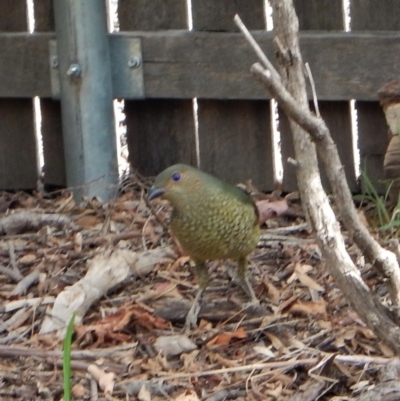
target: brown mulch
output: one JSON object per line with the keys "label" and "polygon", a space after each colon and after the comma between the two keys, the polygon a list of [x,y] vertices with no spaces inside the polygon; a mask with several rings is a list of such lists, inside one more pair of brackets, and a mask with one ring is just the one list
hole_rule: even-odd
{"label": "brown mulch", "polygon": [[[136,252],[172,247],[177,255],[171,259],[156,261],[151,271],[143,275],[132,274],[112,288],[90,307],[81,322],[76,323],[72,348],[72,382],[74,399],[157,400],[195,401],[242,400],[336,400],[361,399],[393,374],[393,352],[375,337],[349,306],[326,269],[315,241],[305,228],[303,220],[293,210],[300,210],[295,198],[286,217],[268,220],[263,227],[263,239],[251,256],[249,268],[253,285],[262,307],[256,310],[244,307],[246,298],[229,274],[234,264],[227,262],[209,262],[210,284],[203,297],[199,327],[186,335],[182,329],[185,315],[196,292],[196,286],[188,257],[182,255],[165,228],[169,210],[167,205],[158,202],[152,205],[157,218],[150,210],[144,196],[148,181],[135,177],[124,187],[121,195],[107,206],[93,199],[76,204],[67,191],[55,195],[16,193],[0,193],[0,400],[61,400],[63,395],[62,340],[58,332],[40,333],[43,322],[50,313],[57,296],[84,277],[88,261],[110,249],[122,249]],[[359,265],[365,281],[385,303],[387,296],[386,287],[375,270],[363,260],[354,246],[348,243],[349,254]],[[9,225],[7,218],[21,212],[30,223]],[[63,220],[53,221],[52,216],[63,216]]]}

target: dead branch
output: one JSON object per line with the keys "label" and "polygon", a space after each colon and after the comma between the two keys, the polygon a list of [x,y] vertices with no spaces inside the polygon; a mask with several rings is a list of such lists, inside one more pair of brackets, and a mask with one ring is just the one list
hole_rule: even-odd
{"label": "dead branch", "polygon": [[[0,345],[0,355],[2,358],[9,357],[30,357],[41,358],[53,364],[58,366],[62,366],[63,351],[47,351],[42,349],[28,348],[14,346],[10,346]],[[107,368],[109,370],[120,374],[125,372],[127,367],[124,365],[109,361],[103,360],[103,368]],[[91,363],[80,361],[74,360],[74,350],[71,354],[72,364],[72,369],[87,370],[89,365],[95,363],[94,361],[90,362]]]}
{"label": "dead branch", "polygon": [[9,276],[12,280],[17,282],[23,278],[23,277],[19,271],[18,272],[13,269],[7,268],[9,267],[0,266],[0,274],[3,274]]}
{"label": "dead branch", "polygon": [[50,225],[62,228],[66,225],[71,224],[71,219],[64,215],[57,214],[35,213],[28,211],[19,211],[12,214],[0,218],[0,234],[13,235],[31,231],[38,231],[42,227],[46,225]]}
{"label": "dead branch", "polygon": [[157,249],[138,253],[126,250],[118,250],[113,251],[109,250],[97,256],[89,262],[88,272],[85,277],[63,291],[56,298],[53,309],[43,322],[40,332],[40,334],[45,334],[57,330],[60,337],[63,337],[65,328],[75,311],[76,315],[76,322],[80,324],[86,312],[92,304],[104,295],[113,287],[124,280],[130,275],[131,271],[138,275],[143,275],[148,274],[156,263],[160,263],[170,259],[173,253],[169,248],[162,249],[157,247]]}
{"label": "dead branch", "polygon": [[322,119],[314,116],[309,109],[302,60],[298,40],[298,20],[291,0],[271,0],[275,31],[284,49],[290,49],[293,61],[280,66],[280,71],[285,80],[276,79],[273,72],[257,64],[252,67],[252,71],[266,86],[289,117],[298,168],[296,169],[299,188],[306,213],[317,236],[319,246],[333,277],[355,310],[378,336],[400,354],[400,328],[395,324],[382,304],[374,299],[369,289],[362,280],[361,275],[346,251],[344,241],[340,231],[340,227],[330,206],[329,201],[322,187],[315,148],[311,140],[310,135],[317,145],[320,157],[324,164],[344,224],[356,243],[369,260],[376,264],[391,281],[392,302],[396,305],[400,305],[400,269],[394,254],[382,248],[370,235],[367,229],[358,218],[337,150],[326,125]]}
{"label": "dead branch", "polygon": [[20,281],[19,282],[15,287],[11,293],[12,296],[17,296],[21,295],[26,294],[27,291],[29,287],[39,280],[40,270],[41,269],[35,269],[29,274]]}
{"label": "dead branch", "polygon": [[332,139],[328,128],[322,118],[315,117],[308,108],[302,108],[279,81],[273,79],[271,74],[262,68],[261,64],[254,64],[251,69],[255,76],[262,81],[271,92],[285,112],[304,129],[309,132],[315,142],[318,153],[323,163],[333,192],[335,196],[342,222],[357,245],[370,262],[380,269],[383,275],[389,279],[391,297],[393,305],[400,306],[400,269],[395,254],[383,248],[379,244],[370,234],[367,228],[360,220],[353,202],[351,193],[346,180],[345,175],[336,146]]}

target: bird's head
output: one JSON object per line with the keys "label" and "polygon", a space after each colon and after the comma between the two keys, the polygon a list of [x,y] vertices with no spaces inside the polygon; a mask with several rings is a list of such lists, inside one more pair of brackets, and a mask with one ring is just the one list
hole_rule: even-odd
{"label": "bird's head", "polygon": [[160,197],[169,201],[176,207],[179,201],[201,190],[202,184],[204,180],[203,173],[195,168],[184,164],[178,164],[167,168],[156,177],[154,184],[150,189],[148,193],[148,199],[151,200]]}

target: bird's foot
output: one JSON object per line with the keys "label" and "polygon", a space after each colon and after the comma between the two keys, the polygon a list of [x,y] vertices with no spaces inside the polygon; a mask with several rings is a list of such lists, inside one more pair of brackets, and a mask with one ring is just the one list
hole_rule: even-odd
{"label": "bird's foot", "polygon": [[195,300],[192,305],[187,315],[185,320],[184,331],[186,333],[190,332],[191,328],[195,328],[197,327],[197,323],[198,317],[200,310],[200,304],[199,302]]}

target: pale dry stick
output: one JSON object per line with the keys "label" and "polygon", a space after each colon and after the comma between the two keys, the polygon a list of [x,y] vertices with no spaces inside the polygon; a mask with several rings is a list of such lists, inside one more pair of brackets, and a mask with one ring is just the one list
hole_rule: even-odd
{"label": "pale dry stick", "polygon": [[[10,343],[15,344],[17,339],[21,342],[24,342],[28,339],[24,337],[30,332],[32,328],[30,324],[27,328],[27,326],[23,326],[15,330],[10,332],[7,336],[0,339],[0,344],[5,344]],[[35,322],[34,324],[34,328],[38,326],[39,322]]]}
{"label": "pale dry stick", "polygon": [[39,280],[40,272],[40,268],[37,268],[34,270],[20,281],[15,287],[11,293],[12,296],[19,296],[25,294],[30,286],[37,282]]}
{"label": "pale dry stick", "polygon": [[400,359],[397,357],[390,358],[380,357],[367,356],[361,355],[336,355],[335,357],[335,361],[351,364],[372,364],[385,365],[391,362],[396,362],[400,364]]}
{"label": "pale dry stick", "polygon": [[[10,357],[36,357],[48,360],[49,361],[54,364],[62,364],[63,351],[50,351],[41,349],[29,348],[11,345],[8,346],[4,345],[0,345],[0,354],[1,358]],[[82,360],[83,359],[90,359],[91,363],[81,362],[84,370],[86,370],[89,365],[94,363],[93,360],[112,356],[115,349],[120,347],[114,347],[110,350],[107,349],[86,351],[72,351],[71,358],[74,359],[73,363],[80,364],[76,359]],[[112,371],[122,373],[126,371],[126,366],[118,363],[106,361],[103,360],[102,368],[107,368]],[[121,349],[125,349],[126,345]],[[98,350],[100,354],[96,354]],[[54,359],[58,359],[55,363]],[[30,331],[30,326],[27,330]]]}
{"label": "pale dry stick", "polygon": [[256,369],[253,369],[249,374],[246,379],[245,386],[246,392],[248,395],[249,389],[249,382],[252,381],[252,377]]}
{"label": "pale dry stick", "polygon": [[192,289],[197,287],[197,285],[194,285],[189,283],[185,281],[180,280],[173,277],[171,277],[161,272],[157,272],[157,277],[159,277],[165,279],[165,280],[173,282],[180,285],[184,287],[190,288]]}
{"label": "pale dry stick", "polygon": [[267,231],[263,233],[260,237],[260,241],[269,241],[267,242],[273,241],[277,241],[285,243],[289,242],[294,243],[296,243],[296,240],[298,245],[303,244],[305,245],[314,243],[317,241],[314,239],[308,239],[300,238],[292,236],[275,234],[273,233],[269,233],[268,230]]}
{"label": "pale dry stick", "polygon": [[268,229],[262,231],[268,234],[286,235],[289,234],[302,231],[307,230],[308,226],[306,223],[301,223],[301,224],[290,226],[275,228]]}
{"label": "pale dry stick", "polygon": [[12,315],[9,319],[0,323],[0,333],[5,332],[3,331],[8,331],[10,326],[14,325],[26,312],[28,308],[23,307]]}
{"label": "pale dry stick", "polygon": [[10,312],[14,310],[30,306],[35,306],[39,304],[44,305],[46,305],[53,304],[55,300],[55,297],[49,296],[45,296],[47,297],[40,297],[28,299],[24,299],[8,302],[7,304],[3,304],[0,308],[0,313],[5,313]]}
{"label": "pale dry stick", "polygon": [[279,74],[275,69],[258,44],[252,36],[245,25],[244,24],[238,14],[236,14],[234,18],[234,21],[238,27],[239,27],[246,38],[251,44],[256,53],[260,60],[264,65],[265,67],[269,69],[276,79],[281,80],[281,78]]}
{"label": "pale dry stick", "polygon": [[204,376],[221,374],[226,373],[242,372],[263,369],[270,369],[284,367],[284,368],[291,367],[293,368],[299,365],[310,365],[318,363],[318,359],[314,358],[306,359],[276,362],[258,363],[236,367],[208,370],[198,372],[186,373],[181,373],[173,374],[161,372],[159,374],[161,379],[168,380],[184,378],[200,377]]}
{"label": "pale dry stick", "polygon": [[23,277],[19,271],[17,272],[13,269],[7,267],[1,266],[0,267],[0,274],[6,275],[6,276],[10,277],[13,281],[17,282],[23,278]]}
{"label": "pale dry stick", "polygon": [[152,215],[150,214],[147,219],[144,225],[143,224],[142,233],[142,245],[144,250],[147,251],[148,249],[146,244],[145,235],[145,229],[146,229],[148,225],[150,220],[151,220]]}
{"label": "pale dry stick", "polygon": [[12,269],[15,274],[17,278],[18,276],[18,281],[23,279],[24,277],[19,270],[17,265],[15,253],[14,243],[13,241],[9,241],[9,249],[10,261],[12,268]]}
{"label": "pale dry stick", "polygon": [[306,61],[305,66],[310,83],[312,91],[315,110],[317,117],[320,117],[320,113],[319,108],[316,91],[315,85],[310,67],[308,61],[307,63]]}
{"label": "pale dry stick", "polygon": [[318,381],[323,380],[333,383],[338,383],[339,381],[340,380],[330,378],[325,376],[314,374],[313,372],[319,368],[326,365],[333,357],[334,360],[334,355],[331,354],[326,356],[315,366],[308,370],[308,375]]}
{"label": "pale dry stick", "polygon": [[98,386],[96,380],[93,378],[91,378],[90,383],[90,401],[98,401]]}

